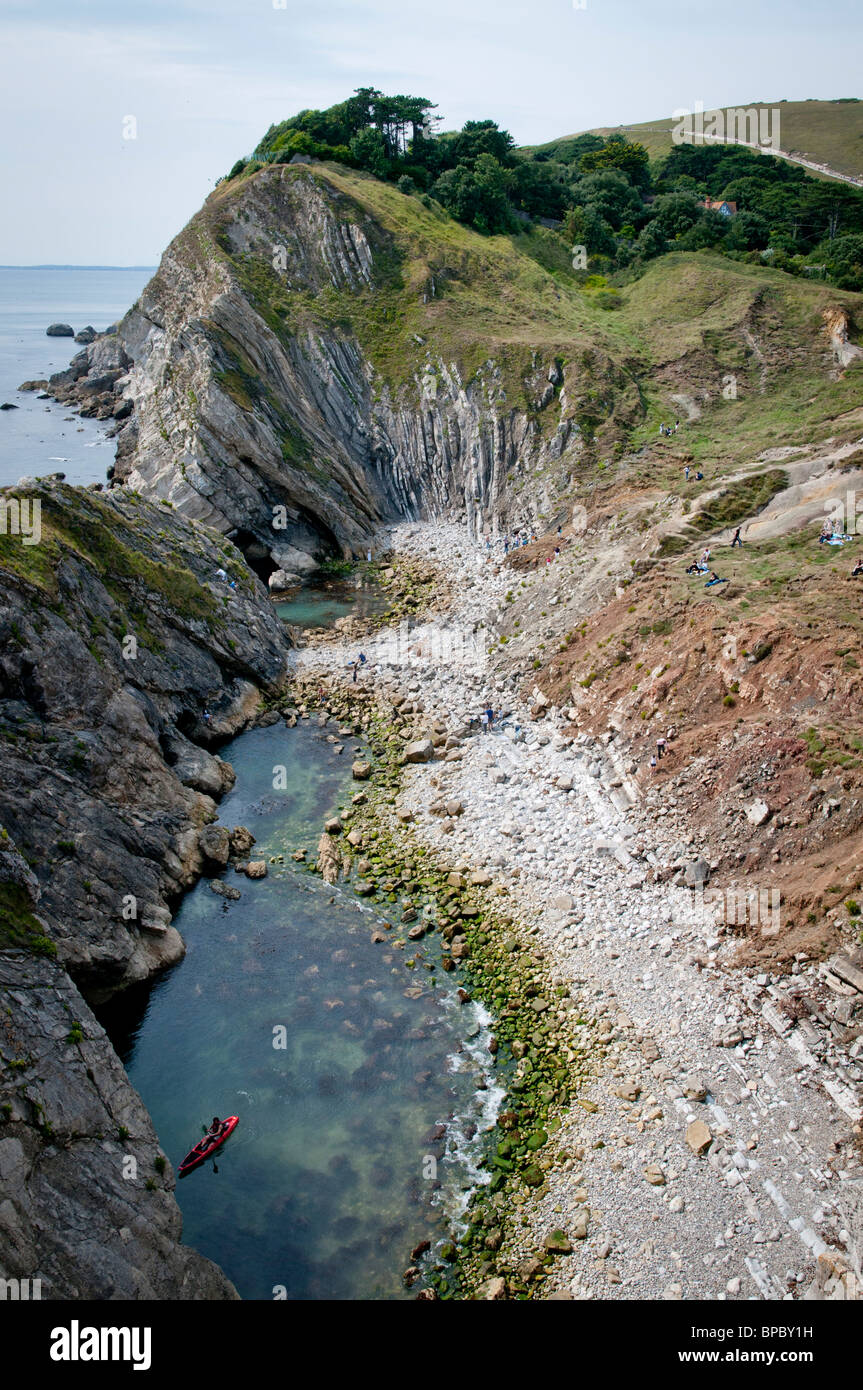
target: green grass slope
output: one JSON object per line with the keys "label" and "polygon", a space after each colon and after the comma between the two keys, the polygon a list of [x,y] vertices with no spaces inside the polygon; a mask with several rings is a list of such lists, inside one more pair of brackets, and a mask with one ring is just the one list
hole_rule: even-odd
{"label": "green grass slope", "polygon": [[[778,109],[780,113],[780,146],[787,153],[798,154],[849,176],[863,177],[863,101],[856,99],[840,99],[831,101],[810,100],[798,102],[730,102],[727,106],[763,109]],[[670,115],[641,123],[595,128],[590,132],[606,137],[613,133],[624,133],[628,139],[644,143],[653,159],[666,155],[672,147],[672,132],[675,124]],[[535,148],[552,152],[572,135]]]}

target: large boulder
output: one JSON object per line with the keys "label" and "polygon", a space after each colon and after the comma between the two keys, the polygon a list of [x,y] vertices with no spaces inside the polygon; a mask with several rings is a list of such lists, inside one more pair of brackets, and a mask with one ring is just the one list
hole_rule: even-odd
{"label": "large boulder", "polygon": [[74,337],[74,330],[72,326],[64,323],[53,323],[46,330],[46,335],[53,337]]}
{"label": "large boulder", "polygon": [[684,869],[684,879],[687,886],[696,887],[707,883],[710,875],[710,866],[702,857],[686,862]]}
{"label": "large boulder", "polygon": [[[335,841],[330,834],[324,832],[319,840],[317,868],[325,882],[333,884],[337,881],[339,870],[339,852]],[[355,885],[356,891],[361,892],[360,886]]]}
{"label": "large boulder", "polygon": [[407,762],[416,763],[429,762],[434,756],[434,746],[431,740],[427,738],[408,743],[405,749],[404,757]]}
{"label": "large boulder", "polygon": [[229,832],[224,826],[210,825],[202,829],[198,837],[198,848],[206,860],[223,866],[227,864],[231,848]]}
{"label": "large boulder", "polygon": [[301,584],[302,580],[300,576],[280,568],[275,571],[269,576],[268,585],[271,592],[280,592],[288,590]]}
{"label": "large boulder", "polygon": [[182,784],[217,799],[233,786],[235,779],[234,771],[230,764],[185,739],[179,737],[168,741],[168,756],[174,760],[173,765],[174,773]]}
{"label": "large boulder", "polygon": [[255,842],[255,838],[249,829],[243,826],[237,826],[232,829],[230,833],[230,843],[232,852],[239,855],[247,854]]}

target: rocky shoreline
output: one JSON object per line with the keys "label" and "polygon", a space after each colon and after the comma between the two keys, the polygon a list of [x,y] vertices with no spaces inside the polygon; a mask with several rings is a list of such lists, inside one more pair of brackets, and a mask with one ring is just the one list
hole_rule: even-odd
{"label": "rocky shoreline", "polygon": [[45,479],[26,493],[40,509],[41,545],[27,548],[16,535],[0,537],[4,587],[0,616],[0,964],[5,1012],[0,1029],[0,1277],[42,1279],[44,1299],[234,1299],[237,1291],[217,1267],[180,1243],[182,1221],[173,1193],[174,1175],[145,1110],[89,1005],[181,958],[185,947],[172,922],[172,905],[222,853],[221,838],[209,834],[218,799],[233,780],[233,769],[209,749],[258,718],[262,692],[281,690],[290,643],[263,589],[249,574],[239,553],[215,535],[133,495],[98,496]]}
{"label": "rocky shoreline", "polygon": [[[859,1068],[795,1022],[791,984],[818,987],[817,962],[799,961],[788,979],[736,965],[734,935],[692,918],[693,890],[709,871],[709,848],[680,842],[674,816],[658,819],[626,775],[626,749],[573,733],[566,716],[505,661],[485,664],[488,620],[513,580],[459,528],[400,527],[387,538],[394,549],[447,568],[458,601],[447,616],[365,640],[367,695],[390,705],[407,760],[390,830],[428,850],[437,865],[465,882],[480,874],[485,901],[506,901],[506,913],[526,933],[569,1029],[567,1079],[578,1083],[545,1154],[542,1185],[517,1183],[499,1207],[489,1246],[481,1226],[481,1263],[469,1244],[473,1286],[480,1297],[776,1299],[807,1297],[860,1297],[861,1199]],[[325,680],[349,698],[351,648],[329,644],[298,651],[293,662],[313,684]],[[470,721],[490,700],[507,714],[507,729],[489,737],[470,733]],[[531,1059],[546,1046],[540,1032],[527,1043]],[[410,753],[425,731],[430,759]]]}
{"label": "rocky shoreline", "polygon": [[[507,1098],[485,1143],[485,1181],[476,1189],[456,1240],[445,1240],[408,1268],[404,1277],[409,1287],[422,1278],[421,1298],[496,1297],[496,1260],[489,1255],[500,1248],[509,1208],[523,1205],[525,1194],[542,1186],[552,1162],[545,1149],[561,1124],[561,1115],[585,1068],[581,1045],[572,1044],[573,1007],[562,995],[544,956],[503,902],[488,873],[440,865],[439,856],[421,845],[413,833],[413,816],[404,803],[401,788],[404,767],[432,760],[435,746],[453,751],[461,740],[437,724],[427,738],[411,739],[414,712],[403,699],[395,706],[374,700],[369,691],[340,687],[321,700],[320,677],[294,685],[295,708],[287,719],[316,717],[368,734],[375,753],[374,763],[355,762],[352,775],[361,786],[342,815],[326,822],[314,868],[330,883],[343,875],[359,895],[399,920],[415,956],[405,955],[408,968],[436,969],[422,958],[422,940],[435,932],[442,941],[441,970],[461,968],[469,988],[457,991],[461,1003],[477,998],[492,1012],[494,1032],[488,1048]],[[510,1270],[513,1292],[524,1298],[541,1288],[549,1274],[541,1258],[527,1270]],[[451,1137],[445,1124],[431,1147],[437,1160],[444,1159]],[[371,940],[384,946],[393,923],[386,922],[384,930],[375,929]]]}

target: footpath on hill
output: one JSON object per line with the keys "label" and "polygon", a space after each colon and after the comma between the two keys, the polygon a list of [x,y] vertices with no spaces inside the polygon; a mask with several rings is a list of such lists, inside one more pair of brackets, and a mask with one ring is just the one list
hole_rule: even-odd
{"label": "footpath on hill", "polygon": [[[697,841],[668,788],[639,789],[612,731],[598,740],[573,731],[566,713],[533,688],[527,673],[488,656],[491,618],[512,582],[513,574],[463,527],[413,525],[393,528],[382,541],[394,553],[431,561],[448,575],[454,599],[450,610],[409,627],[302,647],[295,658],[298,673],[350,684],[359,650],[368,658],[357,678],[383,700],[408,700],[451,734],[433,760],[408,766],[398,811],[412,816],[413,831],[450,869],[485,870],[513,913],[537,940],[557,980],[577,1003],[585,1045],[595,1059],[590,1085],[583,1087],[555,1139],[564,1158],[508,1224],[503,1255],[528,1267],[541,1248],[557,1248],[545,1296],[582,1299],[767,1299],[863,1296],[862,1039],[848,1047],[795,1004],[801,985],[813,996],[829,992],[817,963],[801,954],[788,977],[738,965],[722,891],[705,892],[711,873],[711,846]],[[492,732],[482,732],[476,718],[489,705],[496,711]],[[505,1280],[490,1278],[486,1297],[506,1297]],[[766,931],[774,925],[767,902],[762,918]]]}

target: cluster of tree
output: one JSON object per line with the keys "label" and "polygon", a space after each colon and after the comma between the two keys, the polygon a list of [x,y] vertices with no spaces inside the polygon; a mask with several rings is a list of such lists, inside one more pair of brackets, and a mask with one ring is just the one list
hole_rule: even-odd
{"label": "cluster of tree", "polygon": [[[669,250],[712,249],[737,258],[763,261],[794,273],[815,274],[846,288],[863,288],[863,192],[835,181],[819,181],[785,161],[741,147],[681,145],[652,165],[646,147],[617,133],[605,138],[591,134],[567,138],[537,149],[517,149],[511,135],[491,120],[468,121],[460,131],[438,133],[434,104],[422,97],[388,96],[374,88],[361,88],[348,100],[324,111],[307,110],[269,130],[250,159],[238,161],[228,177],[270,162],[289,162],[296,154],[338,161],[398,184],[403,192],[438,201],[454,217],[484,233],[514,233],[539,218],[557,225],[570,244],[585,247],[591,271],[615,272],[639,266]],[[738,213],[729,218],[705,205],[705,200],[736,202]]]}

